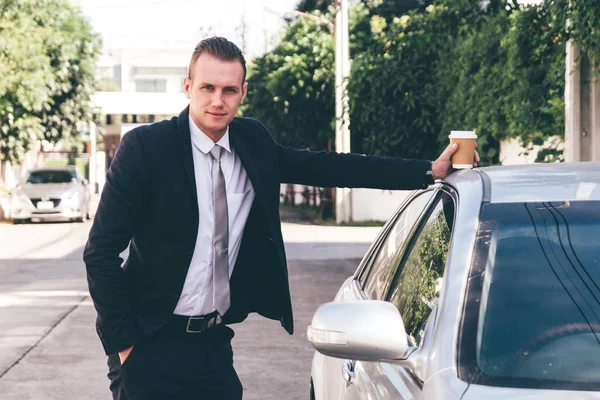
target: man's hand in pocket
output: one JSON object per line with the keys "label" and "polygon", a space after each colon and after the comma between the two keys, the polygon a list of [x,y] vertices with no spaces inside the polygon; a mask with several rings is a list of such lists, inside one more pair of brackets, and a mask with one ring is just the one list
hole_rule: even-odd
{"label": "man's hand in pocket", "polygon": [[125,362],[131,352],[133,348],[133,346],[129,348],[118,353],[120,359],[121,365]]}

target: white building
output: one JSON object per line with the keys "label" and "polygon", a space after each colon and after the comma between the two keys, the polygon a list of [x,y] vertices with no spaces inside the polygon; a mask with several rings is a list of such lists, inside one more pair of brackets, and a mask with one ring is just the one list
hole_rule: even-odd
{"label": "white building", "polygon": [[112,90],[97,92],[93,99],[96,106],[100,108],[102,114],[108,116],[106,123],[112,125],[120,122],[127,123],[152,122],[157,115],[166,116],[178,114],[188,103],[183,92],[183,81],[187,73],[187,69],[194,46],[166,49],[136,48],[106,49],[98,64],[98,76],[104,88]]}

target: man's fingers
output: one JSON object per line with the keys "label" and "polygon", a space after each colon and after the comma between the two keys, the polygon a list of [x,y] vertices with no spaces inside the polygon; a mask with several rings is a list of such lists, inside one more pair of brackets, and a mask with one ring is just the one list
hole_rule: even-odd
{"label": "man's fingers", "polygon": [[475,151],[475,162],[480,162],[480,157],[477,151]]}
{"label": "man's fingers", "polygon": [[454,143],[450,143],[452,144],[449,144],[440,156],[440,158],[445,159],[450,159],[451,156],[456,152],[458,148],[458,144]]}

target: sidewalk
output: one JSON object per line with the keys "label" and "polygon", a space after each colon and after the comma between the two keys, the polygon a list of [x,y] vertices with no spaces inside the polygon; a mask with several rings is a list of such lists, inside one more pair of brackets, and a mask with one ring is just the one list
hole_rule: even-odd
{"label": "sidewalk", "polygon": [[72,399],[110,399],[107,383],[102,377],[106,376],[106,361],[99,341],[94,330],[95,311],[88,297],[63,318],[63,320],[51,330],[47,334],[19,363],[0,379],[0,391],[2,400],[49,400]]}
{"label": "sidewalk", "polygon": [[[273,393],[273,397],[264,397],[265,387],[256,387],[259,381],[255,375],[257,368],[270,368],[270,379],[276,379],[279,384],[295,386],[296,393],[307,393],[306,375],[310,368],[312,349],[305,337],[306,326],[319,303],[330,300],[344,278],[350,275],[381,228],[316,226],[283,223],[282,227],[290,268],[295,311],[297,320],[296,334],[291,338],[282,330],[278,323],[253,315],[243,324],[236,326],[237,335],[234,344],[237,360],[242,360],[239,365],[240,376],[249,388],[249,395],[245,400],[292,398],[282,394]],[[28,346],[18,342],[19,335],[13,335],[11,340],[0,342],[0,353],[19,351],[23,358],[6,372],[7,365],[0,365],[0,399],[8,400],[110,399],[106,377],[106,359],[94,329],[95,313],[90,297],[86,296],[83,300],[78,300],[59,318],[37,320],[35,338],[31,337],[31,332],[22,331],[23,338],[27,338]],[[81,285],[85,285],[83,261],[71,260],[73,268]],[[312,293],[315,276],[322,280],[318,285],[326,285],[328,293]],[[295,371],[283,369],[279,372],[282,361]],[[61,256],[56,254],[57,258],[52,263],[61,264]],[[279,355],[278,360],[270,359],[274,355]],[[275,345],[277,353],[271,351]],[[294,399],[303,397],[295,394]],[[28,263],[36,263],[32,258]]]}

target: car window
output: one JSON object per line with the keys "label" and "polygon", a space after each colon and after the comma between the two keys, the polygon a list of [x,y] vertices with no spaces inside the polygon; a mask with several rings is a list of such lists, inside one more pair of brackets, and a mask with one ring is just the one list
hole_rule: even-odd
{"label": "car window", "polygon": [[61,183],[65,183],[78,182],[75,174],[69,171],[61,170],[40,170],[36,171],[32,171],[29,176],[26,182],[32,184],[40,184]]}
{"label": "car window", "polygon": [[388,234],[374,254],[374,256],[370,271],[362,288],[369,299],[384,299],[388,291],[391,282],[402,257],[407,239],[435,192],[431,190],[419,194],[406,205],[389,231]]}
{"label": "car window", "polygon": [[588,390],[600,391],[600,267],[600,251],[598,235],[600,228],[600,201],[566,201],[562,202],[543,202],[486,204],[482,209],[467,297],[459,360],[462,378],[476,384],[519,387]]}
{"label": "car window", "polygon": [[437,305],[450,243],[455,204],[451,196],[441,190],[432,211],[412,241],[411,247],[395,278],[390,291],[389,301],[395,305],[401,313],[407,334],[413,345],[420,345],[423,338],[424,327],[431,312]]}

